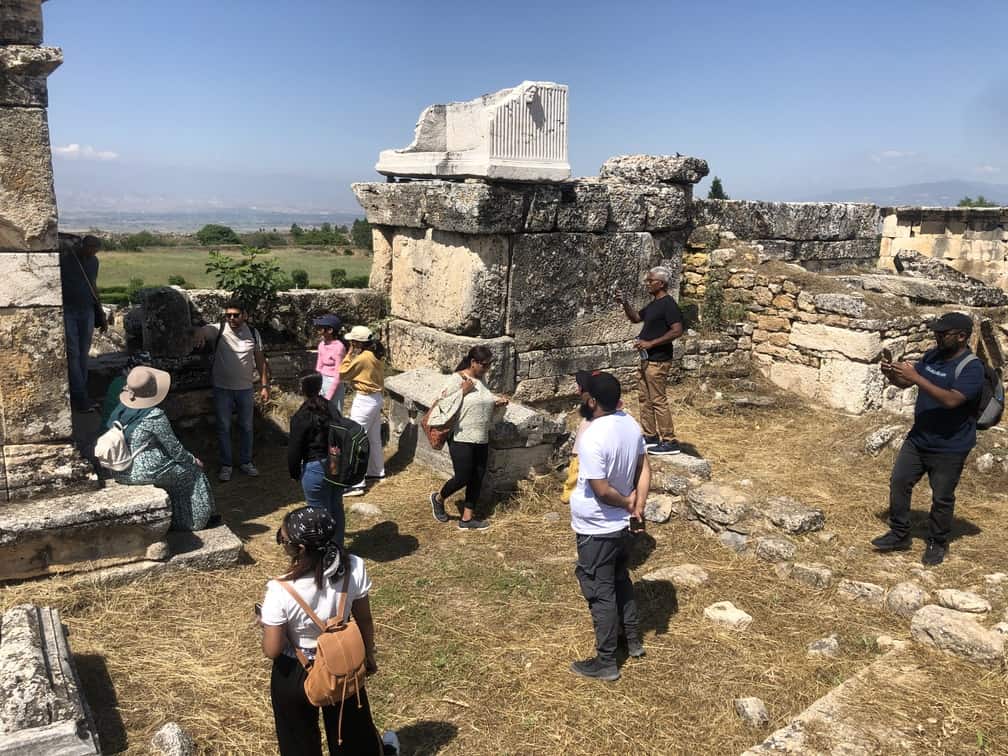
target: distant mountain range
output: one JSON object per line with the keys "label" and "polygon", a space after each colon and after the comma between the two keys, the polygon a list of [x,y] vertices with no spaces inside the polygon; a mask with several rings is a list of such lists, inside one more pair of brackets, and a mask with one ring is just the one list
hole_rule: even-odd
{"label": "distant mountain range", "polygon": [[952,207],[957,205],[961,199],[968,196],[974,199],[981,194],[988,200],[1008,207],[1008,185],[973,181],[950,180],[945,181],[922,183],[882,188],[869,188],[837,190],[814,198],[814,201],[831,202],[863,202],[886,206],[923,206]]}
{"label": "distant mountain range", "polygon": [[62,231],[85,231],[91,229],[116,232],[134,232],[142,230],[151,230],[169,233],[191,233],[210,223],[222,224],[241,232],[254,231],[259,229],[287,231],[294,222],[303,227],[316,227],[327,222],[335,226],[351,226],[356,218],[363,217],[364,213],[285,210],[250,208],[204,208],[181,211],[177,210],[99,210],[65,209],[59,209],[59,226]]}

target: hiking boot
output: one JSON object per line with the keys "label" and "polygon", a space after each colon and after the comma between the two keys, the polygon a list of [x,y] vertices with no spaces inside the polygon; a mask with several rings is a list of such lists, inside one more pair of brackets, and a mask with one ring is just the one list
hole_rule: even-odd
{"label": "hiking boot", "polygon": [[241,464],[239,468],[241,472],[251,477],[255,477],[259,475],[259,472],[252,462],[249,463]]}
{"label": "hiking boot", "polygon": [[871,544],[876,550],[885,552],[890,551],[900,551],[909,549],[912,544],[912,538],[908,535],[902,536],[891,530],[872,540]]}
{"label": "hiking boot", "polygon": [[615,663],[607,665],[601,662],[596,657],[589,659],[580,661],[576,661],[571,664],[570,668],[573,673],[588,678],[612,682],[620,679],[620,671]]}
{"label": "hiking boot", "polygon": [[627,652],[629,657],[634,658],[640,658],[645,656],[645,650],[642,641],[638,640],[631,640],[627,639]]}
{"label": "hiking boot", "polygon": [[223,519],[221,514],[215,513],[210,516],[205,527],[209,529],[217,527],[223,524]]}
{"label": "hiking boot", "polygon": [[383,752],[384,756],[398,756],[400,753],[400,742],[396,732],[389,730],[383,732],[382,738]]}
{"label": "hiking boot", "polygon": [[672,455],[681,453],[681,448],[677,441],[669,441],[661,441],[657,444],[646,449],[647,453],[654,455]]}
{"label": "hiking boot", "polygon": [[491,526],[487,521],[474,518],[467,520],[459,520],[458,527],[461,530],[485,530]]}
{"label": "hiking boot", "polygon": [[221,482],[226,482],[231,480],[232,474],[232,466],[222,466],[219,471],[218,478]]}
{"label": "hiking boot", "polygon": [[643,438],[645,446],[655,446],[660,442],[660,438],[657,436],[651,436],[645,435]]}
{"label": "hiking boot", "polygon": [[937,566],[943,562],[947,552],[947,546],[936,541],[928,540],[926,548],[922,557],[922,564],[926,566]]}
{"label": "hiking boot", "polygon": [[449,518],[445,511],[444,503],[440,498],[438,492],[430,493],[430,501],[432,509],[432,513],[435,520],[441,523],[449,522]]}

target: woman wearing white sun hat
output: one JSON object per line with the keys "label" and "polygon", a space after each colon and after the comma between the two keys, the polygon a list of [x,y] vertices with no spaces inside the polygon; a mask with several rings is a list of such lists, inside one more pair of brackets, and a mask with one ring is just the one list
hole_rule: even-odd
{"label": "woman wearing white sun hat", "polygon": [[[367,434],[370,447],[370,456],[365,479],[378,480],[384,478],[384,456],[381,438],[381,432],[384,380],[384,368],[383,364],[384,348],[375,338],[371,330],[365,326],[359,325],[352,328],[344,337],[351,347],[340,367],[341,380],[350,382],[355,393],[350,409],[349,418],[363,427]],[[344,496],[363,495],[365,485],[364,481],[345,492]]]}

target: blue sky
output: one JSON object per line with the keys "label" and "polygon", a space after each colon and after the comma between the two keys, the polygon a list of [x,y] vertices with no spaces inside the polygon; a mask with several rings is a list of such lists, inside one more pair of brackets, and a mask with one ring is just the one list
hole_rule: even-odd
{"label": "blue sky", "polygon": [[841,188],[955,179],[1008,183],[1008,71],[1003,36],[1008,24],[1008,3],[981,0],[961,9],[939,2],[722,2],[718,3],[472,2],[260,2],[256,0],[52,0],[44,5],[46,44],[63,47],[65,62],[49,79],[51,133],[60,203],[219,203],[354,211],[350,181],[379,179],[372,169],[380,149],[406,146],[418,115],[427,104],[470,98],[535,78],[569,84],[569,153],[574,175],[593,175],[610,155],[639,152],[693,154],[707,159],[732,196],[759,199],[806,199]]}

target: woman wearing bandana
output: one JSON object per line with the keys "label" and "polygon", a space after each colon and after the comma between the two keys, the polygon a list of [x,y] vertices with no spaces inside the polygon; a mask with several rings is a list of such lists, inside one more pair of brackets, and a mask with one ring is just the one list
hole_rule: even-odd
{"label": "woman wearing bandana", "polygon": [[[345,571],[350,570],[344,620],[354,617],[365,643],[367,675],[377,672],[374,641],[374,628],[368,596],[371,585],[362,559],[347,552],[339,543],[336,522],[324,509],[304,507],[288,513],[277,533],[277,541],[290,559],[289,571],[278,579],[269,581],[261,609],[264,654],[273,661],[271,680],[271,697],[280,756],[322,756],[318,708],[309,703],[304,692],[305,669],[297,657],[296,648],[310,661],[314,658],[319,629],[279,581],[288,581],[316,614],[324,620],[332,618],[338,609]],[[394,733],[386,733],[385,745],[374,726],[366,692],[361,688],[359,703],[356,697],[349,698],[342,707],[338,705],[321,707],[330,756],[398,753]]]}

